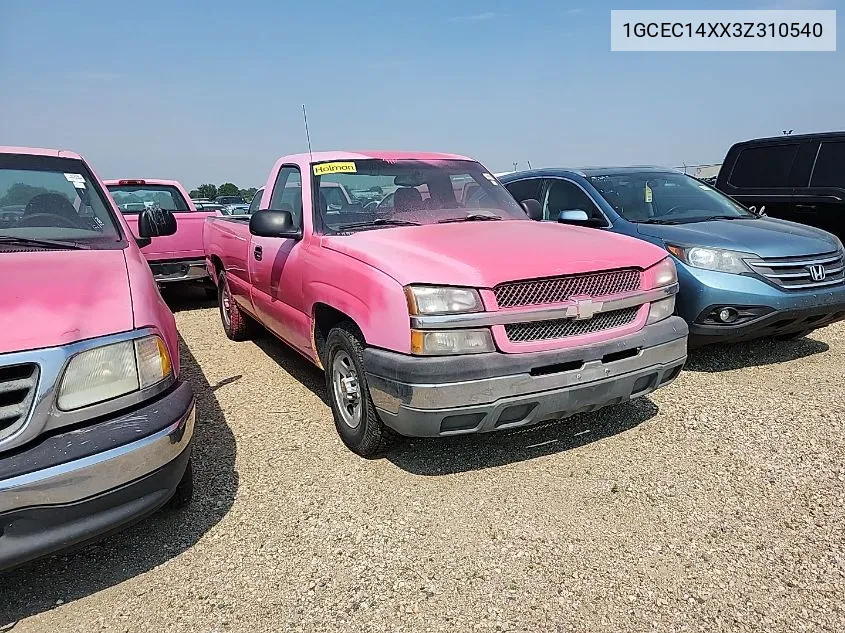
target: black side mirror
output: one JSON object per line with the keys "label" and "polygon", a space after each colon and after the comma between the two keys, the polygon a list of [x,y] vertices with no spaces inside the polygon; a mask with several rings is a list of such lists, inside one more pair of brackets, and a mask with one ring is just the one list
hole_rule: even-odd
{"label": "black side mirror", "polygon": [[251,216],[249,224],[250,233],[254,236],[296,239],[302,238],[302,230],[294,225],[292,214],[288,211],[282,210],[264,209],[258,211]]}
{"label": "black side mirror", "polygon": [[534,199],[527,199],[521,202],[521,205],[530,219],[539,221],[543,220],[543,214],[542,207],[538,200]]}
{"label": "black side mirror", "polygon": [[172,235],[177,231],[177,222],[173,213],[169,210],[157,209],[146,209],[139,214],[138,223],[138,232],[140,238],[151,238]]}

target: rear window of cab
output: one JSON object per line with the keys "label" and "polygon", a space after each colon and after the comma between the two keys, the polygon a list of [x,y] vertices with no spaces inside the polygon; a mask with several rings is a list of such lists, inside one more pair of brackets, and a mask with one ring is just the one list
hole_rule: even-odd
{"label": "rear window of cab", "polygon": [[190,210],[186,201],[179,190],[173,185],[133,184],[108,185],[109,191],[122,213],[127,214],[138,214],[147,209],[161,209],[176,212],[186,212]]}

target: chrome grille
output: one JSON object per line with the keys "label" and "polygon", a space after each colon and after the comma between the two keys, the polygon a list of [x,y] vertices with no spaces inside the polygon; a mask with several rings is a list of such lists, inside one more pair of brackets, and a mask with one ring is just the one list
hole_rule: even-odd
{"label": "chrome grille", "polygon": [[633,291],[640,288],[640,271],[630,269],[534,280],[503,283],[493,288],[499,307],[505,308],[564,302],[575,296],[599,297]]}
{"label": "chrome grille", "polygon": [[39,372],[36,363],[25,363],[8,366],[0,366],[0,439],[13,432],[27,417],[32,406],[35,395]]}
{"label": "chrome grille", "polygon": [[512,342],[523,342],[556,339],[587,334],[625,326],[633,322],[636,318],[639,306],[608,312],[597,313],[593,318],[585,320],[561,319],[511,324],[504,325],[508,339]]}
{"label": "chrome grille", "polygon": [[[753,270],[773,283],[785,289],[811,289],[839,284],[845,281],[845,267],[843,263],[843,251],[817,255],[780,258],[763,258],[755,260],[746,260]],[[823,279],[819,279],[818,273],[823,270]],[[812,275],[815,266],[816,278]]]}

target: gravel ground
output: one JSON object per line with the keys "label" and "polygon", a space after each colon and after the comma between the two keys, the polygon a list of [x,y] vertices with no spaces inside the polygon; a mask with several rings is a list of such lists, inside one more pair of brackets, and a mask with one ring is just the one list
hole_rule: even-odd
{"label": "gravel ground", "polygon": [[447,440],[403,440],[385,459],[365,461],[345,449],[335,435],[320,373],[268,336],[245,344],[225,339],[214,308],[190,295],[173,298],[183,342],[183,367],[200,400],[196,453],[196,498],[188,509],[158,514],[118,535],[69,555],[42,561],[0,577],[0,630],[32,631],[475,631],[842,631],[845,627],[845,437],[843,416],[845,325],[834,325],[796,342],[734,345],[695,352],[677,382],[645,399],[527,431]]}

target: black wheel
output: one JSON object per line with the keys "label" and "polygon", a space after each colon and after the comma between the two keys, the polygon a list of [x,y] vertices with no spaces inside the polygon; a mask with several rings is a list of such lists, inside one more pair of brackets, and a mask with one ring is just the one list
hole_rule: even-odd
{"label": "black wheel", "polygon": [[808,329],[796,332],[774,336],[773,339],[779,341],[790,341],[799,339],[804,337],[811,333],[814,330]]}
{"label": "black wheel", "polygon": [[186,506],[192,499],[194,487],[193,484],[193,475],[192,462],[189,458],[186,469],[173,495],[166,505],[167,509],[177,509]]}
{"label": "black wheel", "polygon": [[225,332],[228,338],[235,341],[241,341],[249,339],[252,333],[252,320],[239,307],[232,296],[228,283],[225,270],[219,272],[217,288],[217,295],[222,324]]}
{"label": "black wheel", "polygon": [[328,395],[337,431],[344,444],[354,452],[364,457],[373,457],[382,454],[390,445],[395,438],[395,433],[382,422],[371,400],[363,367],[363,338],[356,326],[349,321],[333,327],[326,338],[325,369]]}

